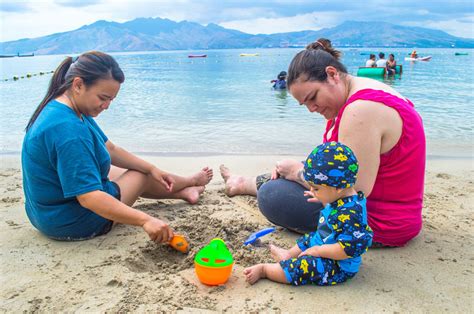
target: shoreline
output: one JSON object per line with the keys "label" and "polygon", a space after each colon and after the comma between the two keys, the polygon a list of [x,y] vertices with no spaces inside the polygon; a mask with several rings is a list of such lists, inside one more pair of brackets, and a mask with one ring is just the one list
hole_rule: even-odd
{"label": "shoreline", "polygon": [[[160,157],[206,157],[229,156],[252,156],[256,157],[263,156],[273,156],[290,157],[302,158],[302,156],[298,157],[298,154],[290,153],[237,153],[215,152],[154,152],[134,151],[130,151],[130,152],[139,156]],[[426,161],[435,160],[474,160],[474,146],[471,145],[473,150],[472,154],[466,155],[460,155],[462,154],[454,155],[430,154],[426,155]],[[21,151],[0,151],[0,158],[4,156],[13,157],[21,157]]]}
{"label": "shoreline", "polygon": [[[271,171],[275,163],[282,159],[291,159],[302,160],[306,157],[302,155],[252,155],[244,154],[240,155],[232,154],[206,154],[198,155],[194,153],[187,154],[183,153],[172,154],[164,153],[137,153],[138,156],[154,164],[158,167],[162,169],[183,175],[187,173],[191,173],[201,166],[208,166],[214,169],[214,179],[223,182],[219,174],[219,168],[220,164],[224,164],[231,169],[242,169],[238,174],[249,176],[254,176]],[[427,156],[426,165],[426,175],[430,172],[445,172],[460,175],[468,171],[474,171],[474,158],[460,156],[456,157],[434,156],[431,157]],[[0,154],[0,170],[5,169],[21,169],[21,159],[19,154]]]}

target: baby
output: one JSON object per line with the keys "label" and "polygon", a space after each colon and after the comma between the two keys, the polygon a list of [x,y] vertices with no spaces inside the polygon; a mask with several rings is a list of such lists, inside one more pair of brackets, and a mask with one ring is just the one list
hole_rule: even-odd
{"label": "baby", "polygon": [[288,250],[271,245],[270,249],[274,258],[278,263],[255,265],[244,270],[244,274],[248,283],[253,284],[263,277],[276,282],[298,285],[313,284],[324,286],[341,283],[355,276],[359,269],[361,262],[361,255],[366,252],[372,241],[373,233],[367,223],[366,200],[362,192],[357,193],[353,187],[356,181],[358,169],[358,162],[352,150],[343,144],[335,142],[329,142],[318,146],[313,150],[305,161],[303,177],[310,186],[310,191],[306,191],[305,195],[310,197],[309,202],[321,202],[325,207],[321,210],[317,230],[298,239],[296,245]]}

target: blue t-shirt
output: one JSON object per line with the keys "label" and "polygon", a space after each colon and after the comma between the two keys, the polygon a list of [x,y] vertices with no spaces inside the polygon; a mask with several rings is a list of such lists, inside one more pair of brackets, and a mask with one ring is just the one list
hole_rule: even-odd
{"label": "blue t-shirt", "polygon": [[118,194],[117,188],[108,178],[111,162],[110,156],[105,145],[108,139],[99,127],[91,117],[83,116],[81,121],[72,109],[53,99],[44,108],[35,122],[26,133],[23,144],[22,153],[23,185],[25,196],[25,205],[27,214],[31,222],[38,230],[51,237],[74,237],[87,236],[87,230],[103,224],[110,223],[108,220],[81,206],[75,197],[98,189],[114,196]]}

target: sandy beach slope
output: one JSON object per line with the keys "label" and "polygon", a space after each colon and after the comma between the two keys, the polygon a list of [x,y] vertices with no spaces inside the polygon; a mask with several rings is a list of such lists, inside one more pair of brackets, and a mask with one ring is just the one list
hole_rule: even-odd
{"label": "sandy beach slope", "polygon": [[[57,242],[44,237],[28,222],[24,209],[19,156],[2,156],[0,173],[0,214],[1,293],[0,312],[34,311],[53,312],[59,311],[78,312],[130,311],[139,312],[153,311],[206,313],[211,312],[344,312],[472,312],[474,249],[473,251],[474,173],[472,160],[429,160],[425,190],[424,227],[420,235],[403,248],[370,250],[365,256],[360,273],[351,281],[335,287],[292,287],[263,280],[253,286],[246,284],[242,274],[243,268],[258,262],[272,261],[266,248],[248,249],[242,247],[243,241],[250,233],[270,225],[259,212],[255,198],[242,196],[229,198],[223,193],[223,182],[218,173],[219,163],[225,163],[230,169],[246,175],[253,175],[270,170],[273,164],[283,157],[273,156],[144,157],[163,168],[181,174],[190,173],[205,165],[213,166],[216,174],[199,203],[193,206],[178,200],[140,200],[135,207],[169,222],[175,230],[185,234],[191,240],[192,250],[187,256],[166,246],[151,243],[141,228],[118,224],[108,235],[82,242]],[[232,276],[226,286],[208,287],[198,282],[193,270],[193,258],[196,251],[214,237],[224,238],[237,261]],[[283,246],[293,245],[296,234],[280,229],[263,240]]]}

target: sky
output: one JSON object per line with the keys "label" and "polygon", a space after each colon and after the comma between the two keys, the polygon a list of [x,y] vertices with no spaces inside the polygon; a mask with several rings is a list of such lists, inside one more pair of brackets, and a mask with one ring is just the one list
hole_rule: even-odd
{"label": "sky", "polygon": [[158,17],[178,21],[186,20],[206,25],[211,23],[252,34],[266,34],[307,30],[317,30],[336,26],[346,21],[383,21],[406,26],[417,26],[441,30],[455,36],[470,38],[474,38],[474,1],[442,0],[412,1],[404,0],[320,0],[261,0],[154,0],[14,0],[0,0],[0,42],[28,38],[33,38],[60,32],[70,31],[99,20],[123,22],[142,17]]}

